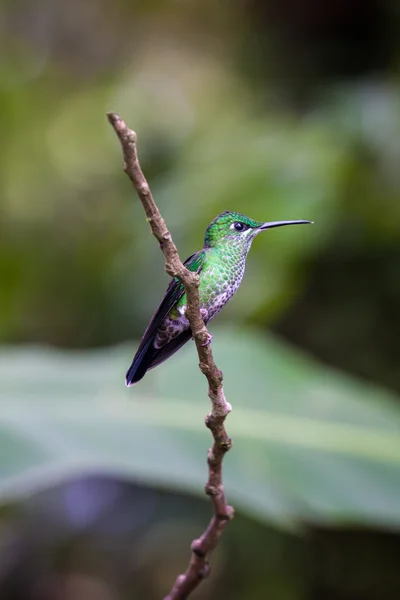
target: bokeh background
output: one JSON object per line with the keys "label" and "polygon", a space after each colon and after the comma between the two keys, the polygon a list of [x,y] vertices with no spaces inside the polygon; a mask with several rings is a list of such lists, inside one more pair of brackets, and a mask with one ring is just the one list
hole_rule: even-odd
{"label": "bokeh background", "polygon": [[225,391],[234,408],[227,425],[235,443],[225,462],[226,490],[238,514],[212,558],[212,575],[193,595],[193,599],[274,600],[393,600],[400,597],[400,316],[400,8],[391,0],[256,0],[221,2],[187,0],[105,1],[4,0],[0,8],[0,596],[2,600],[118,600],[163,598],[189,559],[189,542],[203,530],[211,511],[203,492],[209,436],[202,423],[208,404],[205,381],[198,370],[194,346],[190,344],[132,389],[124,389],[123,378],[141,335],[168,282],[161,255],[123,170],[119,144],[104,115],[109,109],[119,112],[138,133],[142,166],[183,258],[200,248],[206,226],[218,213],[231,208],[260,220],[312,219],[314,226],[271,230],[253,243],[243,285],[234,300],[212,325],[214,355],[225,376]]}

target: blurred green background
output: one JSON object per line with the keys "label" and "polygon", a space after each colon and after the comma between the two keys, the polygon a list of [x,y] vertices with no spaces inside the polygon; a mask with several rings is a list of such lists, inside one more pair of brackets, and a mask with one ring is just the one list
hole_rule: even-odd
{"label": "blurred green background", "polygon": [[119,144],[104,115],[115,110],[138,132],[141,163],[183,259],[201,247],[206,225],[224,209],[238,210],[258,220],[311,219],[314,227],[275,229],[253,243],[242,288],[211,327],[215,360],[224,373],[226,394],[234,409],[226,423],[235,443],[225,462],[226,491],[238,514],[212,559],[212,575],[193,595],[193,599],[274,600],[389,600],[400,598],[400,316],[400,8],[388,0],[197,2],[193,0],[105,1],[4,0],[0,8],[0,599],[5,600],[117,600],[162,598],[188,562],[190,541],[202,532],[211,510],[203,494],[209,433],[202,424],[209,402],[192,343],[128,391],[123,378],[140,338],[168,282],[162,257],[123,169]]}

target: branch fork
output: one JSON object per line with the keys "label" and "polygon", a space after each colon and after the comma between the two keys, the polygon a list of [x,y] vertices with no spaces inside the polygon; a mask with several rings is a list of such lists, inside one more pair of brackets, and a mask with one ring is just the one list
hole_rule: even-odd
{"label": "branch fork", "polygon": [[212,405],[211,412],[206,416],[205,423],[212,433],[214,443],[208,452],[208,479],[204,489],[212,501],[214,513],[207,527],[201,536],[193,541],[191,547],[192,555],[186,572],[178,576],[172,589],[163,600],[185,600],[190,594],[210,572],[209,558],[211,553],[216,547],[225,528],[234,515],[234,509],[227,504],[222,481],[222,463],[225,453],[230,450],[232,443],[225,429],[224,422],[231,409],[231,405],[227,402],[222,385],[223,375],[214,362],[210,341],[212,337],[209,333],[202,317],[198,292],[199,276],[187,270],[180,259],[177,248],[154,200],[148,183],[141,169],[137,153],[137,134],[129,128],[119,115],[113,112],[108,112],[107,117],[121,144],[125,172],[128,176],[142,204],[153,235],[158,241],[165,258],[165,270],[172,277],[176,277],[184,286],[187,298],[186,315],[190,324],[199,359],[199,368],[208,380],[208,394]]}

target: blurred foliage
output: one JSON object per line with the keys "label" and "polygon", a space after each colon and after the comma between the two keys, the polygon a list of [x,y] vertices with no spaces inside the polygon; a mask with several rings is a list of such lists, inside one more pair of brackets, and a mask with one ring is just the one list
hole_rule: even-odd
{"label": "blurred foliage", "polygon": [[[365,524],[400,529],[400,409],[392,396],[378,389],[373,389],[320,367],[272,339],[221,329],[217,332],[214,349],[226,379],[226,392],[235,409],[229,419],[229,431],[234,440],[235,450],[227,456],[224,471],[227,494],[238,508],[267,522],[274,520],[279,526],[297,527],[306,522]],[[24,493],[43,485],[57,473],[74,473],[92,469],[132,476],[136,479],[202,495],[206,472],[203,460],[209,441],[209,433],[205,427],[199,427],[204,411],[204,381],[194,359],[194,345],[185,347],[168,365],[164,364],[132,391],[121,386],[120,365],[130,361],[128,349],[100,350],[90,354],[41,351],[37,349],[2,353],[0,365],[3,392],[0,396],[0,422],[3,432],[0,465],[0,492],[5,496]]]}
{"label": "blurred foliage", "polygon": [[[314,227],[274,230],[256,240],[250,253],[244,285],[217,321],[223,325],[214,340],[218,363],[225,372],[228,397],[236,405],[229,422],[235,445],[225,464],[229,492],[242,513],[216,557],[215,575],[197,598],[368,600],[399,598],[398,536],[376,531],[399,528],[399,430],[398,397],[375,387],[378,383],[400,393],[400,277],[400,162],[399,6],[388,0],[338,0],[333,2],[277,0],[224,3],[165,0],[145,2],[90,0],[70,2],[7,0],[0,5],[0,277],[1,406],[0,469],[4,508],[0,534],[0,596],[6,600],[92,600],[160,597],[186,561],[188,542],[202,527],[209,507],[185,495],[200,493],[205,474],[199,462],[210,440],[199,425],[205,410],[204,387],[190,346],[128,393],[121,384],[133,348],[82,351],[139,338],[167,283],[161,256],[123,170],[119,145],[105,118],[105,111],[117,110],[138,133],[140,158],[159,205],[184,258],[200,248],[207,223],[221,211],[232,208],[260,220],[313,219]],[[363,385],[298,355],[299,348],[326,363],[368,380]],[[302,525],[303,538],[266,528],[271,519],[276,525]],[[97,484],[86,478],[87,472],[100,469],[116,477]],[[156,495],[165,512],[159,525],[154,511],[144,510]],[[272,338],[267,329],[295,344],[296,352]],[[374,527],[374,532],[343,531],[352,524]],[[36,344],[74,349],[72,354],[40,348]],[[174,557],[170,546],[172,522],[178,550]],[[137,569],[129,549],[142,560],[143,570]],[[342,525],[342,532],[326,532],[325,526]],[[176,525],[180,509],[188,521]],[[123,475],[136,479],[137,485],[122,481]],[[177,423],[176,409],[186,417]],[[51,487],[37,495],[37,487]]]}
{"label": "blurred foliage", "polygon": [[[188,345],[168,364],[163,365],[134,390],[121,387],[121,365],[130,358],[132,347],[75,352],[32,348],[5,350],[0,354],[0,497],[10,508],[0,513],[3,531],[0,561],[5,562],[0,587],[14,598],[69,598],[110,598],[161,597],[187,559],[189,540],[199,534],[207,518],[207,509],[190,498],[203,495],[209,434],[201,424],[204,409],[205,382],[196,365],[194,345]],[[196,597],[216,599],[228,593],[230,598],[261,600],[267,591],[281,600],[308,597],[312,590],[334,585],[344,592],[360,588],[366,594],[383,587],[383,598],[396,597],[400,587],[392,557],[392,533],[400,529],[400,410],[393,396],[324,368],[272,338],[219,327],[214,344],[217,359],[226,376],[226,391],[234,409],[228,420],[235,446],[224,462],[225,491],[239,513],[213,560],[213,576]],[[330,535],[320,527],[365,527],[388,532],[380,540],[380,564],[386,563],[367,579],[360,570],[348,583],[338,584],[347,564],[340,560],[343,541],[326,543]],[[362,537],[349,533],[347,556],[353,563],[378,554],[373,545],[377,534]],[[279,526],[285,533],[271,532],[270,523]],[[316,544],[326,546],[320,554],[315,555]],[[49,529],[43,540],[42,528]],[[86,477],[94,473],[108,476]]]}

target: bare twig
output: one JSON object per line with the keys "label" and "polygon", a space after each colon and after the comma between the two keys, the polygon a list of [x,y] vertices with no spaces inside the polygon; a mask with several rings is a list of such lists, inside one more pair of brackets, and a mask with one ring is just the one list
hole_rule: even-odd
{"label": "bare twig", "polygon": [[198,275],[187,270],[181,261],[176,247],[154,200],[149,186],[142,172],[138,158],[136,146],[137,136],[116,113],[110,112],[107,117],[121,143],[124,161],[124,169],[137,193],[144,209],[153,234],[158,241],[165,258],[165,270],[172,277],[177,277],[185,287],[187,299],[187,315],[195,342],[199,359],[199,368],[207,378],[209,387],[208,394],[212,404],[211,412],[205,419],[206,426],[210,429],[214,440],[212,447],[208,452],[208,462],[209,472],[205,490],[206,494],[210,496],[213,504],[214,512],[209,524],[203,534],[191,543],[192,555],[188,568],[184,574],[179,575],[171,591],[163,600],[184,600],[210,572],[209,556],[216,547],[226,525],[232,518],[234,513],[233,508],[227,504],[222,483],[222,462],[224,455],[231,447],[232,443],[224,427],[224,421],[231,408],[225,397],[222,384],[223,374],[216,366],[213,357],[211,346],[208,342],[210,337],[201,315],[198,290],[199,282]]}

